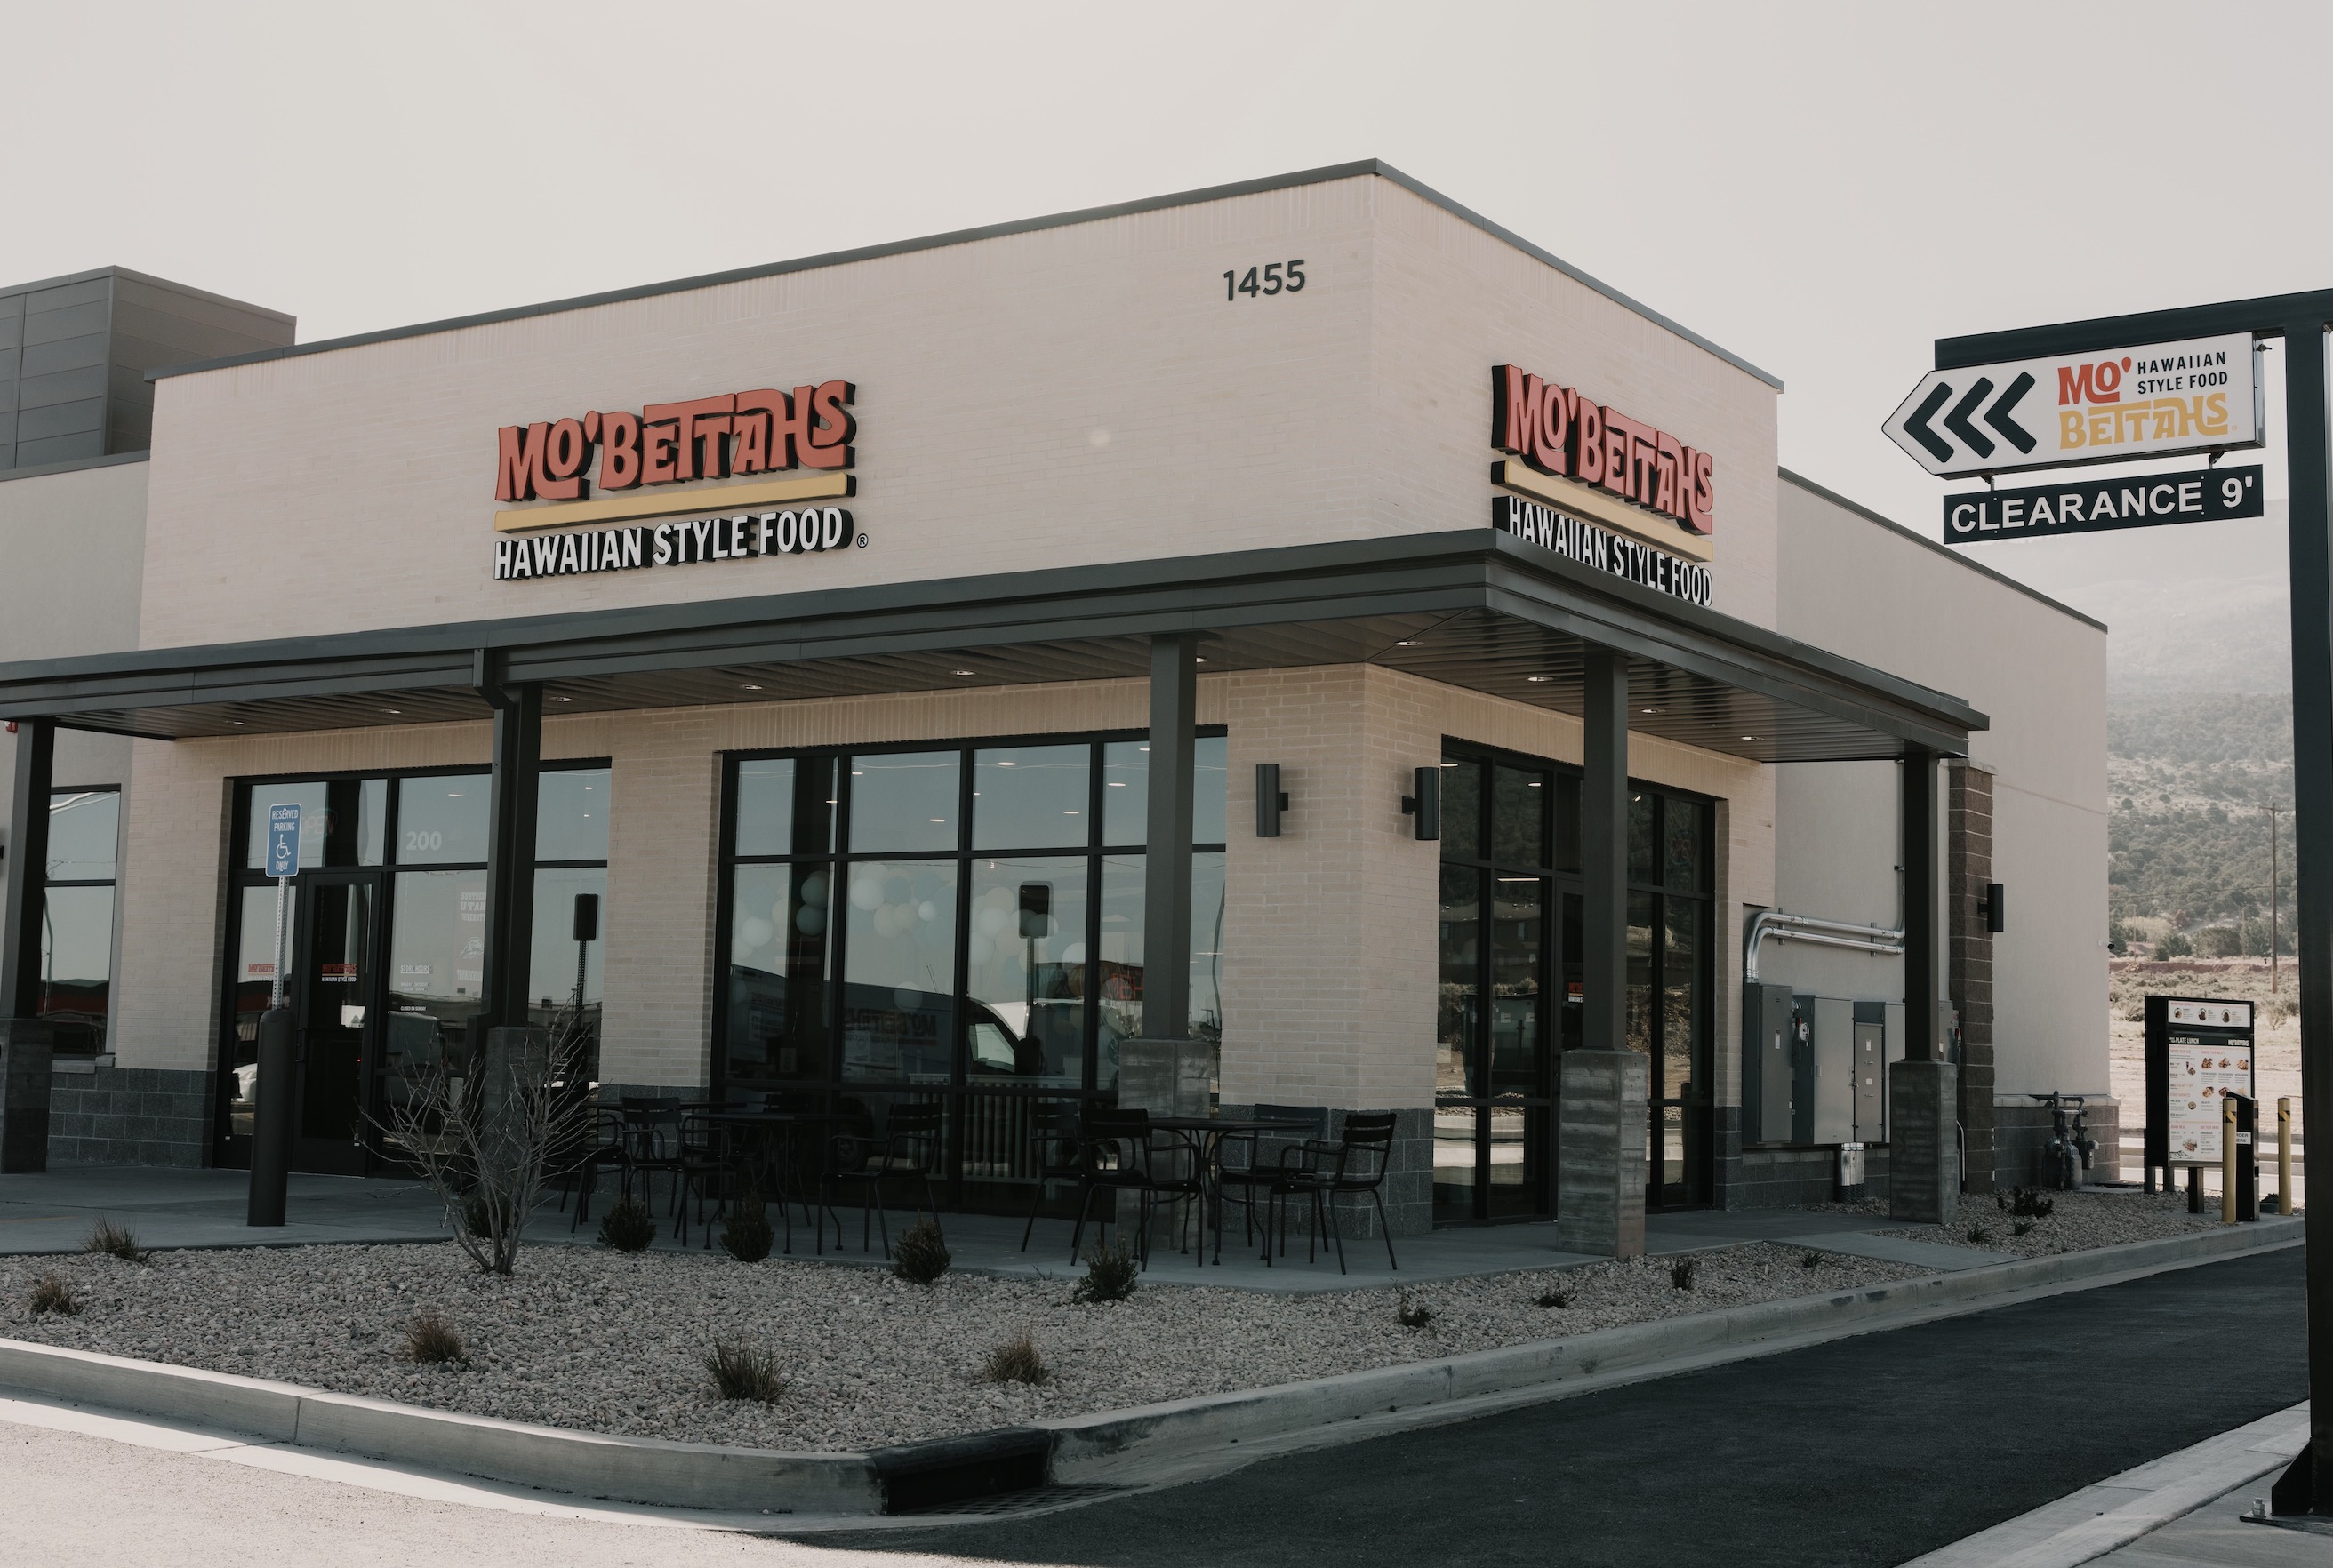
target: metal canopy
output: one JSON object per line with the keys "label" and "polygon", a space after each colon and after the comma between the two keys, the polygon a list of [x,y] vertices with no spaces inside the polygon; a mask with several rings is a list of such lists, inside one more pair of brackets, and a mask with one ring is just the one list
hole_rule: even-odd
{"label": "metal canopy", "polygon": [[52,717],[67,727],[168,739],[375,727],[486,718],[485,683],[542,682],[550,715],[1038,683],[1147,678],[1152,636],[1199,632],[1205,673],[1369,663],[1551,710],[1580,713],[1587,652],[1605,647],[1627,655],[1632,730],[1763,762],[1888,758],[1915,746],[1955,755],[1988,720],[1962,701],[1569,560],[1534,543],[1486,529],[921,583],[0,664],[0,718]]}

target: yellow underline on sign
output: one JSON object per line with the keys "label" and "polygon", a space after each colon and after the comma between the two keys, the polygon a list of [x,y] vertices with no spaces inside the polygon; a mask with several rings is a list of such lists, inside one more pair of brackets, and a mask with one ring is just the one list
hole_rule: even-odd
{"label": "yellow underline on sign", "polygon": [[1687,559],[1705,563],[1714,558],[1714,542],[1706,536],[1694,534],[1672,521],[1634,506],[1601,490],[1572,479],[1539,473],[1516,460],[1503,460],[1496,464],[1496,483]]}
{"label": "yellow underline on sign", "polygon": [[597,500],[506,509],[495,512],[496,531],[515,532],[687,513],[712,514],[769,505],[832,498],[848,498],[855,495],[855,477],[848,473],[825,473],[758,483],[701,487],[681,492],[630,492]]}

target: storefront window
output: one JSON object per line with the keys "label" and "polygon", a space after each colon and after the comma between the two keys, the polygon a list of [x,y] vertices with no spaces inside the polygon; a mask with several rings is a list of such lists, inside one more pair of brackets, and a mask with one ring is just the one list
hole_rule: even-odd
{"label": "storefront window", "polygon": [[[1083,1097],[1115,1086],[1118,1041],[1143,1030],[1144,899],[1149,751],[1141,737],[1092,737],[941,748],[735,759],[728,780],[724,948],[728,961],[715,1052],[722,1090],[840,1088],[845,1111],[878,1117],[891,1091],[949,1099],[959,1180],[1022,1185],[1032,1175],[1029,1095]],[[1215,733],[1197,738],[1195,777],[1190,1029],[1201,1037],[1220,1037],[1226,741]]]}
{"label": "storefront window", "polygon": [[116,860],[120,827],[120,794],[112,789],[55,790],[50,797],[49,840],[41,940],[42,985],[38,1016],[51,1026],[53,1050],[61,1056],[91,1056],[105,1050],[110,1010]]}

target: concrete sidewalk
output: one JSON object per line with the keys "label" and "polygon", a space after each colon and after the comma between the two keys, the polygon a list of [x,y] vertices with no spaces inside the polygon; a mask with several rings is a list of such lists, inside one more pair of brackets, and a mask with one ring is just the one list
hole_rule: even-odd
{"label": "concrete sidewalk", "polygon": [[[130,1227],[141,1245],[161,1248],[441,1241],[450,1238],[437,1202],[426,1188],[412,1181],[308,1175],[292,1177],[285,1227],[256,1229],[245,1225],[248,1176],[240,1171],[62,1166],[43,1174],[0,1176],[0,1255],[79,1251],[100,1218]],[[1300,1293],[1414,1283],[1589,1263],[1591,1256],[1557,1249],[1551,1222],[1455,1229],[1394,1239],[1399,1270],[1389,1269],[1381,1238],[1347,1238],[1347,1273],[1339,1275],[1333,1244],[1305,1262],[1302,1236],[1291,1238],[1288,1257],[1267,1267],[1234,1218],[1218,1265],[1201,1267],[1168,1236],[1155,1236],[1148,1282]],[[1658,1256],[1769,1240],[1795,1248],[1896,1261],[1935,1272],[1953,1272],[2010,1260],[2011,1255],[1871,1234],[1897,1225],[1883,1216],[1795,1209],[1692,1210],[1652,1215],[1647,1221],[1648,1249]],[[946,1214],[940,1217],[957,1268],[1007,1277],[1056,1278],[1078,1272],[1069,1256],[1070,1223],[1041,1217],[1027,1253],[1020,1250],[1024,1221],[1001,1216]],[[824,1262],[888,1267],[879,1239],[862,1251],[860,1213],[842,1210],[843,1246],[838,1251],[832,1222],[826,1228]],[[542,1244],[591,1244],[610,1193],[600,1192],[592,1219],[571,1229],[571,1215],[546,1206],[530,1230]],[[792,1257],[818,1259],[811,1221],[797,1205],[792,1214]],[[679,1247],[666,1192],[656,1195],[659,1249]],[[888,1216],[894,1235],[915,1217],[896,1209]],[[688,1246],[703,1248],[706,1229],[691,1221]]]}

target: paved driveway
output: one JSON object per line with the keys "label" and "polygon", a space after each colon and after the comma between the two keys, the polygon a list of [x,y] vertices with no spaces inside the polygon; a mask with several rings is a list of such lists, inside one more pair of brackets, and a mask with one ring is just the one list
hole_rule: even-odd
{"label": "paved driveway", "polygon": [[2301,1251],[2291,1248],[1568,1400],[1465,1423],[1263,1462],[1216,1479],[1019,1522],[815,1539],[1016,1562],[1157,1568],[1233,1563],[1551,1564],[1567,1568],[1749,1568],[1896,1564],[2137,1464],[2306,1398]]}

